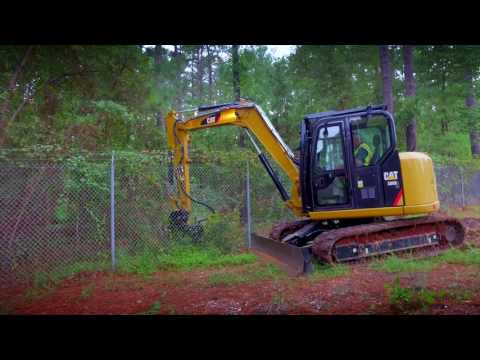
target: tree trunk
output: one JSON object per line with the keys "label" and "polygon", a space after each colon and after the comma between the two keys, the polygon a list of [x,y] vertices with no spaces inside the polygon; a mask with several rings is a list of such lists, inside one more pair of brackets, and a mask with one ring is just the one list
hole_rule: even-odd
{"label": "tree trunk", "polygon": [[383,98],[384,102],[387,106],[387,111],[393,114],[394,112],[393,86],[393,76],[390,56],[388,46],[379,46],[380,60],[380,64],[382,79]]}
{"label": "tree trunk", "polygon": [[33,46],[29,46],[26,51],[21,61],[17,65],[13,74],[9,81],[7,92],[3,103],[0,109],[0,147],[4,146],[6,142],[6,129],[8,125],[9,121],[11,97],[16,90],[18,80],[27,61],[30,56]]}
{"label": "tree trunk", "polygon": [[[240,74],[239,55],[238,51],[239,49],[239,45],[232,45],[232,61],[233,83],[233,90],[235,101],[240,101],[241,94],[240,89]],[[244,148],[245,144],[244,133],[241,131],[239,138],[239,146]]]}
{"label": "tree trunk", "polygon": [[172,54],[172,60],[174,63],[176,68],[175,81],[176,87],[175,91],[174,104],[175,109],[178,111],[181,109],[183,102],[184,89],[179,84],[181,81],[181,76],[184,70],[182,59],[183,54],[182,54],[180,46],[174,44],[174,50]]}
{"label": "tree trunk", "polygon": [[[154,52],[154,67],[155,85],[158,91],[161,91],[162,84],[161,71],[161,67],[164,61],[163,54],[162,45],[155,45]],[[156,126],[164,130],[164,123],[163,112],[159,111],[155,113],[156,119]]]}
{"label": "tree trunk", "polygon": [[446,134],[448,131],[448,123],[446,107],[447,106],[446,101],[445,95],[446,85],[446,72],[445,67],[443,67],[442,72],[442,84],[441,88],[442,94],[441,101],[442,109],[441,111],[443,114],[441,121],[441,131],[442,135]]}
{"label": "tree trunk", "polygon": [[[232,45],[232,60],[233,90],[235,101],[240,101],[240,95],[241,97],[240,88],[240,76],[239,55],[238,51],[240,47],[237,45]],[[241,224],[245,225],[247,221],[247,205],[245,200],[242,206],[241,205],[240,220]],[[245,146],[245,141],[243,129],[240,129],[239,142],[239,147],[244,148]],[[246,194],[247,184],[246,185],[246,178],[243,185],[244,190],[244,194]],[[246,199],[246,197],[243,198]]]}
{"label": "tree trunk", "polygon": [[383,102],[383,92],[382,85],[381,72],[381,68],[380,66],[376,66],[374,70],[374,77],[375,81],[373,85],[373,89],[374,93],[375,103],[379,103]]}
{"label": "tree trunk", "polygon": [[196,74],[197,96],[197,100],[200,102],[204,101],[203,100],[203,79],[204,71],[203,50],[203,45],[200,45],[197,50],[197,65]]}
{"label": "tree trunk", "polygon": [[213,55],[211,49],[209,45],[206,45],[207,54],[208,80],[208,98],[209,104],[213,104],[213,76],[212,71]]}
{"label": "tree trunk", "polygon": [[[477,120],[473,114],[469,125],[470,129],[470,134],[469,132],[470,137],[471,151],[472,157],[480,157],[480,133],[477,126]],[[465,76],[468,88],[468,94],[465,101],[466,107],[473,110],[476,106],[476,100],[474,92],[473,79],[473,72],[471,68],[468,68],[466,72],[466,76]]]}
{"label": "tree trunk", "polygon": [[240,101],[240,95],[241,97],[240,88],[240,81],[239,60],[239,55],[238,50],[239,46],[237,45],[233,45],[232,48],[232,59],[233,81],[233,87],[234,97],[235,101]]}
{"label": "tree trunk", "polygon": [[[412,98],[416,96],[416,85],[414,76],[413,61],[413,46],[408,46],[404,45],[403,48],[404,68],[405,80],[405,94],[407,98]],[[415,151],[417,146],[416,142],[416,120],[414,116],[408,120],[406,131],[406,135],[407,151]]]}

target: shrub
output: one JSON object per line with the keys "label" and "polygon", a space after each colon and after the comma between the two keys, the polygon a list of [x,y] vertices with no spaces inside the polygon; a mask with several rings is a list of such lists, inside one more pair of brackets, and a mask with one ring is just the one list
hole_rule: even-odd
{"label": "shrub", "polygon": [[240,218],[238,212],[236,211],[226,214],[214,213],[209,216],[204,227],[204,233],[202,242],[219,250],[223,254],[231,253],[240,249],[244,244],[245,235],[240,222]]}

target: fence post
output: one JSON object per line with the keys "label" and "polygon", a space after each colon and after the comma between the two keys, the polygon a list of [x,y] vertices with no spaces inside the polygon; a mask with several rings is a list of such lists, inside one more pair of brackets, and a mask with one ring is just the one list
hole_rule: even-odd
{"label": "fence post", "polygon": [[251,215],[250,194],[250,179],[249,166],[249,162],[247,158],[246,165],[246,206],[247,228],[247,235],[246,233],[247,247],[251,249]]}
{"label": "fence post", "polygon": [[464,184],[464,178],[463,169],[464,168],[460,167],[461,179],[461,184],[462,200],[462,208],[465,208],[465,201]]}
{"label": "fence post", "polygon": [[112,270],[115,271],[116,260],[115,253],[115,164],[114,151],[112,151],[110,178],[111,179],[110,190],[110,208],[111,240],[111,250]]}

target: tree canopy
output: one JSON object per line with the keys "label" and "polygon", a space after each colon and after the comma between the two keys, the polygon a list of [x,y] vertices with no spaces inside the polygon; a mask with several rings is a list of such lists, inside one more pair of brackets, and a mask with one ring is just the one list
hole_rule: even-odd
{"label": "tree canopy", "polygon": [[[166,145],[163,123],[164,115],[172,109],[191,108],[204,104],[234,101],[232,45],[162,45],[146,46],[136,45],[100,46],[66,45],[58,46],[22,45],[18,46],[0,46],[0,146],[6,148],[21,148],[41,144],[70,150],[81,149],[96,151],[113,149],[134,150],[164,150]],[[238,75],[242,97],[251,99],[263,107],[287,142],[294,148],[298,146],[300,121],[307,113],[385,103],[385,90],[391,90],[399,147],[406,150],[409,124],[415,123],[416,150],[458,159],[469,159],[480,155],[480,111],[476,104],[480,71],[480,47],[449,45],[415,46],[392,45],[388,46],[325,46],[301,45],[288,57],[276,58],[268,50],[267,46],[250,45],[238,47]],[[227,149],[238,145],[239,129],[216,129],[214,138],[209,131],[196,135],[196,147]]]}

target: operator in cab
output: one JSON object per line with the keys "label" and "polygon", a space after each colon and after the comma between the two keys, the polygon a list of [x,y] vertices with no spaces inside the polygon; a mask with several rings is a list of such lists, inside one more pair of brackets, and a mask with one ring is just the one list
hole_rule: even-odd
{"label": "operator in cab", "polygon": [[362,141],[361,136],[357,133],[356,132],[353,136],[354,153],[356,166],[359,167],[366,166],[370,165],[370,163],[372,159],[373,153],[370,148],[366,143]]}

